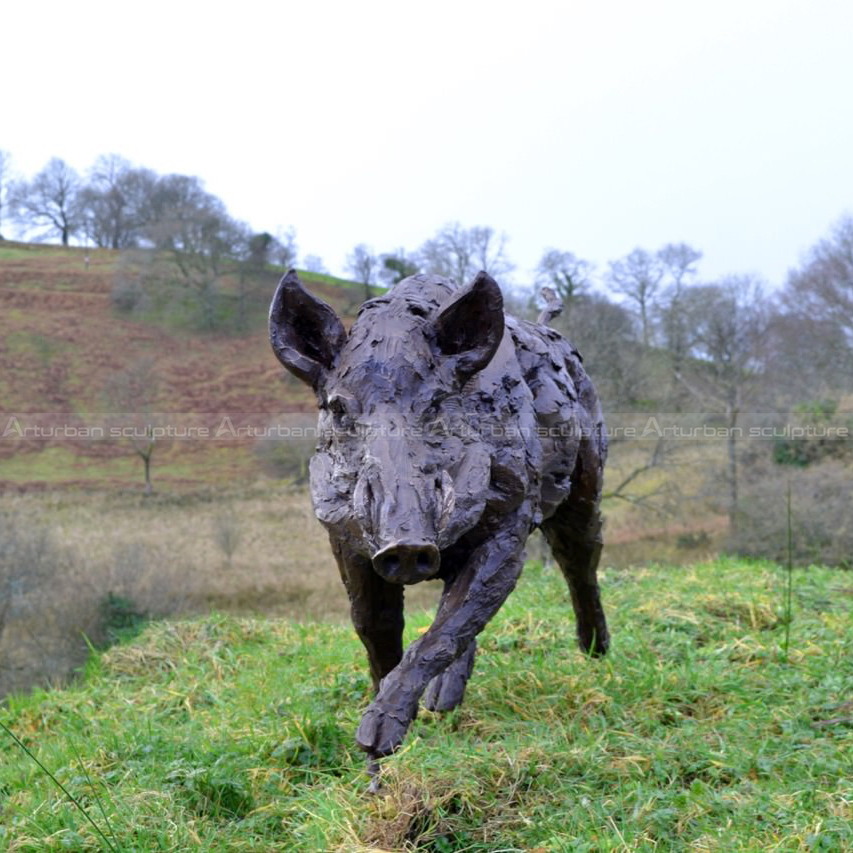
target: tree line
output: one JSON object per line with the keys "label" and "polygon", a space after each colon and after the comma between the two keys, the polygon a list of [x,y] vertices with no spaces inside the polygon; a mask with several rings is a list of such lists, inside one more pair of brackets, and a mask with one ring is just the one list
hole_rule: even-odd
{"label": "tree line", "polygon": [[116,154],[100,155],[85,174],[81,175],[61,158],[53,158],[29,180],[15,176],[9,154],[0,150],[0,236],[5,223],[14,223],[25,233],[38,239],[57,238],[64,246],[76,239],[100,248],[129,249],[145,247],[163,250],[204,247],[210,252],[238,256],[260,251],[261,243],[270,256],[284,265],[296,261],[292,230],[278,235],[258,235],[229,215],[223,202],[205,189],[200,178],[178,174],[160,175],[148,168],[138,167]]}
{"label": "tree line", "polygon": [[[702,252],[686,244],[667,244],[653,252],[639,248],[609,264],[597,279],[592,265],[566,252],[547,252],[539,266],[536,287],[554,289],[564,309],[553,323],[578,346],[610,412],[664,412],[720,427],[720,462],[705,471],[704,495],[728,516],[731,541],[739,551],[783,560],[786,540],[782,497],[789,483],[793,487],[798,530],[796,560],[852,565],[853,529],[848,521],[853,497],[853,396],[853,217],[845,216],[806,254],[778,291],[771,291],[754,275],[733,275],[710,281],[700,279],[698,267]],[[684,442],[663,440],[650,444],[647,458],[610,492],[631,501],[668,497],[635,488],[644,475],[654,480],[669,460],[684,452]],[[744,441],[752,431],[777,425],[769,440]],[[678,484],[672,477],[662,479],[673,502],[679,504]],[[784,424],[806,432],[785,435]]]}
{"label": "tree line", "polygon": [[[847,215],[809,251],[779,290],[772,290],[756,275],[735,274],[708,281],[700,277],[701,250],[685,243],[669,243],[653,250],[638,247],[600,269],[567,249],[549,247],[543,252],[530,283],[506,293],[510,311],[529,320],[536,319],[544,302],[549,323],[567,336],[582,354],[612,423],[619,423],[621,415],[666,413],[681,424],[707,424],[719,438],[717,464],[703,458],[703,497],[728,517],[732,545],[745,553],[782,558],[786,540],[780,508],[787,481],[793,481],[799,521],[807,530],[798,540],[797,560],[851,564],[853,532],[848,520],[853,496],[853,420],[849,411],[853,392],[853,216]],[[370,297],[373,284],[389,285],[418,272],[434,273],[465,282],[482,268],[504,283],[514,267],[506,252],[506,237],[485,226],[470,228],[450,222],[416,250],[376,253],[360,242],[347,258],[347,269]],[[605,495],[667,514],[668,507],[685,508],[676,475],[660,470],[684,460],[687,443],[665,437],[647,443],[648,453]],[[760,441],[743,440],[757,431],[772,438]],[[806,431],[801,435],[784,433],[787,427]]]}

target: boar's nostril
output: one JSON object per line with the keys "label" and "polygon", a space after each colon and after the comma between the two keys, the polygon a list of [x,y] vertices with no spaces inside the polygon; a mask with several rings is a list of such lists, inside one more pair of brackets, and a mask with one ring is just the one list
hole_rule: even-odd
{"label": "boar's nostril", "polygon": [[[395,554],[387,554],[379,558],[379,564],[381,567],[383,574],[388,574],[392,575],[398,573],[400,566],[400,558]],[[376,559],[373,563],[377,563]]]}
{"label": "boar's nostril", "polygon": [[375,571],[387,580],[400,583],[411,583],[433,577],[438,570],[440,562],[440,552],[434,544],[422,542],[397,542],[387,546],[373,556],[372,561]]}

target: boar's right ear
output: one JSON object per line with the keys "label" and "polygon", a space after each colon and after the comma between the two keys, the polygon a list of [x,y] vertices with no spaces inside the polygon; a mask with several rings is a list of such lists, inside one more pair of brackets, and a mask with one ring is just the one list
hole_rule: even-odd
{"label": "boar's right ear", "polygon": [[303,289],[295,270],[290,270],[281,280],[272,301],[269,317],[269,330],[272,347],[279,361],[293,374],[316,389],[326,372],[332,368],[336,358],[346,340],[346,331],[332,308]]}
{"label": "boar's right ear", "polygon": [[490,362],[500,344],[504,331],[503,297],[499,286],[485,271],[481,271],[472,283],[458,291],[447,304],[442,307],[435,321],[436,341],[442,354],[456,358],[456,369],[463,383]]}

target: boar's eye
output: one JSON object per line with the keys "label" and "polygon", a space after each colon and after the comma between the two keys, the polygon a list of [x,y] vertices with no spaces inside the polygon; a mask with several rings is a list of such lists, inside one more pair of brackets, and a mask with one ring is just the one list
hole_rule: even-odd
{"label": "boar's eye", "polygon": [[357,400],[338,394],[333,394],[327,402],[326,407],[333,416],[337,425],[344,429],[350,429],[354,424],[354,419],[358,412]]}

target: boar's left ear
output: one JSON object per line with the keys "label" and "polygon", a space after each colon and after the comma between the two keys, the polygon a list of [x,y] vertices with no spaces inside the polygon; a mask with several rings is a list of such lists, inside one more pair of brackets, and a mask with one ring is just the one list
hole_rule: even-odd
{"label": "boar's left ear", "polygon": [[500,344],[504,331],[503,297],[499,286],[485,271],[481,271],[471,284],[461,289],[440,311],[435,321],[436,343],[443,354],[456,358],[456,369],[463,383],[490,362]]}
{"label": "boar's left ear", "polygon": [[300,379],[316,388],[327,371],[333,367],[336,358],[346,340],[346,331],[332,308],[303,289],[295,270],[291,270],[281,280],[272,301],[269,318],[270,341],[277,358],[288,370]]}

